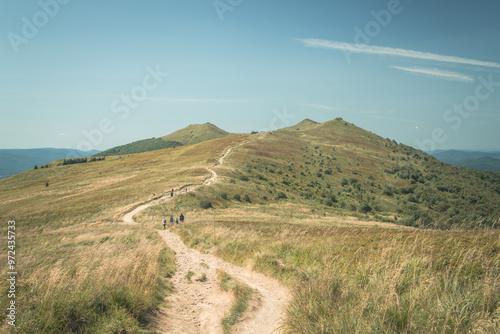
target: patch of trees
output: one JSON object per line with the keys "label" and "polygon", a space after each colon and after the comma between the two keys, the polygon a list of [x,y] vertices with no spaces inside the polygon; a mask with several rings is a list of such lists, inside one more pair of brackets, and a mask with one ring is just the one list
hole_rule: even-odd
{"label": "patch of trees", "polygon": [[90,159],[86,157],[80,158],[74,158],[64,159],[62,165],[68,165],[84,163],[91,162],[101,161],[105,160],[105,159],[104,155],[103,157],[91,157]]}
{"label": "patch of trees", "polygon": [[83,163],[87,163],[88,159],[89,158],[83,157],[85,158],[74,158],[64,159],[62,165],[69,165]]}
{"label": "patch of trees", "polygon": [[152,138],[134,142],[129,144],[124,145],[115,147],[99,153],[94,156],[104,156],[123,155],[140,153],[152,151],[181,146],[184,144],[174,141],[167,141],[160,138]]}

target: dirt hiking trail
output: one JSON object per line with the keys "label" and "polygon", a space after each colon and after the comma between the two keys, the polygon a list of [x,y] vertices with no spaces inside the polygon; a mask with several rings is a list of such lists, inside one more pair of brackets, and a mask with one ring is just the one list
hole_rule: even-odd
{"label": "dirt hiking trail", "polygon": [[[165,299],[166,306],[161,307],[154,324],[155,329],[160,333],[178,333],[186,334],[197,333],[218,334],[223,332],[221,322],[229,313],[234,301],[233,293],[220,290],[217,275],[217,270],[222,270],[255,290],[252,300],[242,319],[233,329],[232,333],[253,333],[257,334],[276,333],[281,333],[280,328],[283,324],[285,310],[291,298],[290,292],[277,280],[256,272],[227,263],[216,257],[209,254],[201,254],[196,250],[188,248],[176,234],[167,229],[158,231],[166,243],[176,254],[176,271],[172,279],[176,291]],[[151,206],[166,200],[170,200],[172,196],[168,195],[138,207],[125,215],[123,219],[125,223],[136,224],[132,217],[139,212]],[[226,157],[236,148],[262,138],[265,134],[261,134],[256,138],[242,143],[236,146],[229,148],[219,160],[219,164],[223,163]],[[213,175],[202,184],[206,186],[215,183],[217,179],[217,174],[212,168],[207,168]],[[182,189],[174,194],[176,196],[187,192]],[[200,186],[188,188],[190,192]]]}

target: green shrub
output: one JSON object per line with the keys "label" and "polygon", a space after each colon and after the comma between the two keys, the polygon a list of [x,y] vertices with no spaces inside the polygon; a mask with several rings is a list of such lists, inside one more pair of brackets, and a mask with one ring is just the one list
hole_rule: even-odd
{"label": "green shrub", "polygon": [[200,201],[199,206],[203,209],[208,209],[213,207],[211,201],[207,199],[204,199]]}
{"label": "green shrub", "polygon": [[241,196],[239,194],[235,194],[233,197],[233,199],[237,201],[241,201]]}
{"label": "green shrub", "polygon": [[372,211],[372,207],[368,204],[367,203],[363,203],[360,207],[359,211],[362,213],[366,214],[367,213]]}
{"label": "green shrub", "polygon": [[278,200],[283,199],[287,199],[287,198],[286,194],[280,191],[281,192],[277,192],[275,196],[275,199]]}

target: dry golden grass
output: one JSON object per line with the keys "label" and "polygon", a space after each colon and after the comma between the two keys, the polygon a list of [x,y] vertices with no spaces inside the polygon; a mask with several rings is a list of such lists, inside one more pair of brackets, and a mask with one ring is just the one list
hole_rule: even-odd
{"label": "dry golden grass", "polygon": [[128,209],[130,205],[137,204],[155,198],[186,185],[202,183],[210,174],[205,168],[216,162],[227,148],[245,140],[246,135],[224,138],[190,146],[119,157],[107,157],[105,161],[92,162],[81,164],[57,166],[57,162],[52,163],[50,168],[31,170],[0,181],[0,219],[15,219],[25,225],[24,229],[38,227],[41,231],[53,224],[59,225],[63,223],[104,220],[121,220],[124,211],[117,212],[117,208]]}
{"label": "dry golden grass", "polygon": [[[163,299],[163,293],[170,289],[166,277],[172,274],[174,267],[174,255],[172,251],[167,250],[161,238],[154,231],[138,226],[113,223],[80,223],[72,226],[40,233],[25,234],[18,242],[18,272],[16,304],[18,308],[15,328],[8,328],[14,333],[61,333],[65,332],[96,333],[122,332],[137,333],[147,329],[147,319]],[[5,287],[2,281],[2,292]]]}
{"label": "dry golden grass", "polygon": [[[389,228],[372,223],[359,224],[351,219],[318,216],[305,207],[297,205],[276,207],[270,206],[249,205],[237,208],[217,209],[215,235],[213,227],[213,209],[188,211],[185,225],[176,230],[187,244],[204,252],[211,252],[232,263],[249,267],[280,279],[294,290],[294,299],[288,309],[287,330],[291,333],[492,333],[500,331],[500,231],[430,231],[402,228],[396,225]],[[172,202],[157,206],[156,212],[170,212],[176,204]],[[139,218],[146,224],[152,224],[147,211]],[[294,215],[290,216],[288,209],[293,209]]]}
{"label": "dry golden grass", "polygon": [[[174,257],[154,231],[144,226],[120,224],[124,213],[141,203],[155,198],[186,185],[200,184],[211,175],[205,168],[213,165],[226,149],[245,140],[247,135],[224,138],[191,146],[120,157],[108,157],[103,161],[61,166],[55,161],[47,168],[28,171],[0,181],[0,217],[1,221],[16,220],[17,287],[19,292],[16,298],[18,310],[15,328],[7,328],[14,333],[36,332],[41,333],[77,332],[82,333],[148,333],[148,319],[161,301],[168,287],[165,277],[173,271]],[[1,315],[6,315],[5,299],[1,298]],[[0,290],[5,292],[7,280],[1,279]],[[1,257],[0,266],[6,269],[6,257]],[[2,236],[0,242],[7,246],[6,236]],[[104,220],[115,222],[95,224]]]}
{"label": "dry golden grass", "polygon": [[[60,333],[73,330],[85,333],[133,332],[147,331],[147,317],[161,300],[159,294],[165,287],[164,276],[172,270],[173,258],[150,227],[159,228],[162,217],[186,213],[186,223],[176,229],[189,246],[213,253],[226,260],[277,277],[294,289],[295,297],[289,308],[287,327],[291,333],[487,333],[500,331],[500,237],[498,231],[423,231],[375,222],[410,215],[409,223],[450,228],[448,221],[432,220],[428,213],[452,217],[469,228],[486,211],[492,218],[485,227],[492,227],[498,208],[495,178],[490,175],[460,170],[429,160],[422,154],[373,135],[340,120],[299,132],[287,129],[236,149],[217,170],[219,183],[146,210],[138,217],[141,227],[115,223],[95,224],[91,221],[118,221],[133,207],[186,185],[199,184],[211,175],[205,168],[215,164],[226,149],[248,139],[249,135],[233,136],[191,146],[120,157],[109,157],[104,161],[47,168],[29,171],[0,181],[0,220],[17,220],[21,301],[18,332]],[[217,220],[214,238],[212,210],[201,210],[200,204],[217,207]],[[382,192],[385,185],[408,191],[389,194]],[[363,204],[370,204],[374,212],[369,216],[360,211]],[[482,194],[481,202],[474,204],[470,194]],[[439,175],[442,171],[454,176],[452,182]],[[6,280],[1,280],[0,289],[5,292]],[[347,213],[364,219],[346,218]],[[465,213],[455,211],[463,204]],[[5,267],[5,257],[0,266]]]}

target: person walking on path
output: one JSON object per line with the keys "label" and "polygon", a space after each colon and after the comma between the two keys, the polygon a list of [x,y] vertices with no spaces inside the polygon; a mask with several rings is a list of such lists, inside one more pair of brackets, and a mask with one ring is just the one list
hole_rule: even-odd
{"label": "person walking on path", "polygon": [[183,214],[184,213],[181,213],[179,219],[182,224],[184,222],[184,218],[185,218]]}
{"label": "person walking on path", "polygon": [[170,217],[170,223],[172,227],[174,223],[174,219],[172,214]]}
{"label": "person walking on path", "polygon": [[179,219],[177,218],[175,220],[177,226],[179,223]]}
{"label": "person walking on path", "polygon": [[163,222],[163,229],[165,230],[166,229],[166,225],[167,221],[164,217]]}

